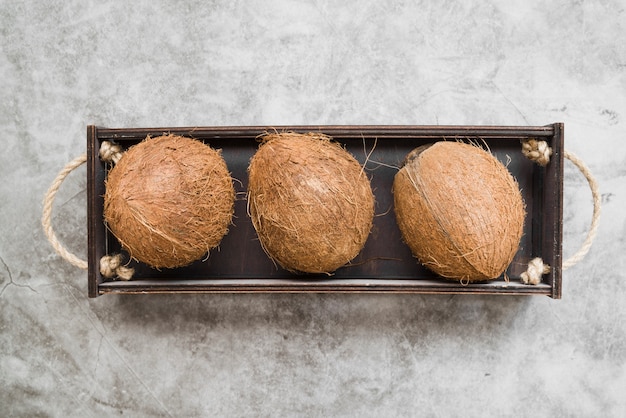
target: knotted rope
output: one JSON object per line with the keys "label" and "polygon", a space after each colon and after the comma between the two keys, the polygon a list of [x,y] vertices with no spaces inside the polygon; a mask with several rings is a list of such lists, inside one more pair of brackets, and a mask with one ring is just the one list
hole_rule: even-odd
{"label": "knotted rope", "polygon": [[527,270],[521,274],[522,283],[535,285],[540,283],[543,275],[549,273],[551,269],[549,265],[545,264],[544,263],[541,257],[536,257],[529,262]]}
{"label": "knotted rope", "polygon": [[123,154],[121,146],[117,144],[114,144],[108,141],[103,141],[99,150],[99,155],[101,160],[105,162],[117,164],[119,160]]}
{"label": "knotted rope", "polygon": [[549,162],[553,152],[551,146],[550,148],[546,141],[539,141],[531,137],[530,139],[522,143],[522,152],[524,156],[535,162],[541,166],[545,167]]}
{"label": "knotted rope", "polygon": [[130,280],[134,273],[134,269],[124,266],[122,262],[123,258],[121,254],[115,254],[113,255],[107,255],[103,256],[100,260],[100,272],[104,277],[108,278],[112,278],[116,277],[123,280]]}

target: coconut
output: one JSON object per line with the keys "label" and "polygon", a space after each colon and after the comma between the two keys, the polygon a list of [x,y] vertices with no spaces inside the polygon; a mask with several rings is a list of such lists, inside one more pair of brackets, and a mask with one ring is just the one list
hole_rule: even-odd
{"label": "coconut", "polygon": [[516,254],[523,231],[525,208],[518,184],[504,165],[488,152],[476,146],[463,143],[443,141],[417,148],[407,155],[403,166],[395,176],[393,186],[394,204],[397,221],[404,240],[422,264],[442,277],[466,282],[487,280],[497,278],[506,270]]}
{"label": "coconut", "polygon": [[311,273],[331,273],[357,256],[364,246],[372,226],[374,211],[374,198],[368,177],[356,159],[339,144],[322,134],[277,133],[264,135],[262,143],[250,162],[248,196],[249,213],[263,248],[270,258],[287,270]]}
{"label": "coconut", "polygon": [[181,267],[201,258],[211,249],[217,246],[227,232],[232,219],[234,206],[234,187],[225,162],[220,153],[199,141],[181,136],[169,135],[147,139],[127,150],[108,175],[104,200],[104,217],[108,227],[131,257],[156,268],[170,268]]}

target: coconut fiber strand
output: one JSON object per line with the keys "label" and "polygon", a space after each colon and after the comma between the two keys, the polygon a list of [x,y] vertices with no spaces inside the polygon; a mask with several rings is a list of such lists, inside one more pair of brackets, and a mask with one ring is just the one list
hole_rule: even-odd
{"label": "coconut fiber strand", "polygon": [[523,200],[517,183],[504,165],[488,152],[476,146],[463,143],[442,141],[415,149],[406,157],[404,165],[395,177],[393,187],[396,218],[404,240],[422,264],[443,277],[463,281],[478,281],[498,278],[506,269],[516,254],[523,231],[525,212]]}
{"label": "coconut fiber strand", "polygon": [[314,273],[329,273],[344,265],[357,256],[363,247],[371,230],[374,211],[374,198],[368,177],[356,159],[339,144],[320,134],[277,133],[264,136],[262,144],[249,163],[249,212],[262,246],[268,255],[287,270]]}
{"label": "coconut fiber strand", "polygon": [[217,246],[227,232],[232,219],[234,202],[234,190],[231,176],[220,153],[199,141],[179,136],[168,135],[154,138],[148,138],[126,152],[115,167],[109,172],[104,200],[104,216],[108,227],[133,258],[156,268],[171,268],[183,266],[201,258],[212,248]]}

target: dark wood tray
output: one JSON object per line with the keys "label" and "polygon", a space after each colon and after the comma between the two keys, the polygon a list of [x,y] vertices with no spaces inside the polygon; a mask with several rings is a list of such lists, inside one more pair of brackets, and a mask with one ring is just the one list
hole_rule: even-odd
{"label": "dark wood tray", "polygon": [[[561,298],[563,158],[563,123],[543,126],[279,126],[113,129],[87,126],[88,174],[88,287],[89,297],[112,293],[285,292],[382,292],[436,294],[484,294],[545,295],[555,298]],[[195,138],[221,150],[234,179],[237,196],[234,223],[218,249],[213,250],[206,261],[198,261],[184,268],[156,270],[141,263],[131,262],[136,271],[132,281],[105,281],[99,273],[99,261],[102,256],[121,251],[119,243],[107,230],[103,220],[103,198],[108,167],[97,156],[102,141],[112,141],[126,148],[150,136],[156,136],[171,133]],[[402,241],[393,210],[391,188],[394,175],[407,153],[419,145],[443,140],[468,140],[486,144],[494,155],[505,164],[518,181],[526,204],[527,214],[523,236],[518,253],[507,271],[508,281],[503,277],[493,281],[466,285],[440,278],[420,265]],[[342,143],[363,164],[368,153],[375,147],[366,166],[376,198],[376,216],[371,234],[362,252],[350,265],[339,269],[332,276],[320,275],[294,274],[277,267],[262,250],[246,210],[247,169],[249,161],[258,146],[257,137],[264,132],[273,131],[322,132]],[[521,141],[530,138],[545,139],[554,151],[550,164],[544,168],[528,160],[521,152]],[[529,260],[541,256],[552,268],[539,285],[524,285],[519,279]]]}

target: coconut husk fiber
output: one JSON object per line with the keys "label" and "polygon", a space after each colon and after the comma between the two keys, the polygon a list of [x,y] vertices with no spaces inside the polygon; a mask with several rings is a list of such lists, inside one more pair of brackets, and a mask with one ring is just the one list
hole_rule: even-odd
{"label": "coconut husk fiber", "polygon": [[368,177],[356,159],[339,144],[320,134],[273,133],[265,135],[259,148],[250,162],[248,195],[249,213],[263,248],[270,258],[287,270],[310,273],[330,273],[349,262],[358,255],[365,243],[371,229],[374,212],[374,198]]}
{"label": "coconut husk fiber", "polygon": [[201,258],[220,243],[232,220],[234,205],[234,189],[231,177],[221,153],[196,140],[174,135],[149,138],[128,149],[108,175],[104,200],[104,216],[107,226],[133,258],[156,268],[170,268],[181,267]]}
{"label": "coconut husk fiber", "polygon": [[422,264],[442,277],[467,282],[487,280],[497,278],[504,272],[516,254],[523,231],[525,212],[524,203],[517,183],[504,165],[488,152],[476,146],[463,143],[442,141],[415,149],[406,157],[404,165],[395,176],[393,186],[394,204],[397,221],[404,240]]}

